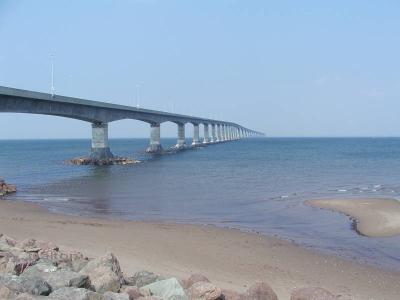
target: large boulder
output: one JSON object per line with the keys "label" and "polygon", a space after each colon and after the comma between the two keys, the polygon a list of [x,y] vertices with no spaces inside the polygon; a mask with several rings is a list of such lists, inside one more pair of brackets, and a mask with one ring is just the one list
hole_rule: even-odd
{"label": "large boulder", "polygon": [[185,289],[189,289],[194,283],[199,282],[210,282],[208,278],[201,274],[195,273],[196,274],[192,274],[189,278],[182,280],[182,285]]}
{"label": "large boulder", "polygon": [[86,289],[69,287],[65,287],[57,290],[50,294],[51,295],[47,298],[50,300],[99,300],[103,300],[105,299],[103,295]]}
{"label": "large boulder", "polygon": [[250,300],[278,300],[277,296],[270,286],[265,282],[258,282],[253,285],[249,287],[246,293],[245,298],[245,299]]}
{"label": "large boulder", "polygon": [[48,283],[51,287],[53,291],[65,287],[88,288],[92,285],[91,284],[88,275],[83,275],[79,273],[68,270],[60,269],[54,266],[49,262],[43,261],[25,270],[25,272],[19,277],[28,279],[33,278],[40,278]]}
{"label": "large boulder", "polygon": [[148,285],[157,281],[164,280],[165,278],[161,276],[151,272],[145,271],[138,271],[140,272],[136,272],[133,276],[124,278],[125,282],[125,284],[132,286],[142,287],[146,285]]}
{"label": "large boulder", "polygon": [[103,257],[89,261],[87,265],[80,271],[81,274],[89,276],[95,291],[103,293],[108,291],[115,292],[119,292],[124,280],[120,265],[116,257],[111,253]]}
{"label": "large boulder", "polygon": [[34,277],[28,279],[20,276],[10,275],[2,275],[0,278],[0,284],[4,285],[11,290],[20,293],[28,293],[34,295],[41,295],[46,296],[50,294],[52,290],[50,285],[47,282],[40,278]]}
{"label": "large boulder", "polygon": [[144,295],[150,291],[150,295],[160,297],[165,300],[176,300],[180,299],[183,300],[187,300],[188,298],[186,295],[184,290],[176,278],[172,278],[164,280],[158,281],[140,288],[140,292]]}
{"label": "large boulder", "polygon": [[291,300],[334,300],[338,298],[332,294],[328,291],[322,288],[318,287],[307,287],[303,288],[300,288],[293,291],[291,296]]}
{"label": "large boulder", "polygon": [[214,300],[219,299],[222,295],[222,290],[210,282],[200,281],[195,283],[188,289],[188,295],[190,299],[195,300]]}
{"label": "large boulder", "polygon": [[128,294],[124,293],[119,293],[107,292],[103,294],[104,298],[104,300],[130,300],[130,298]]}

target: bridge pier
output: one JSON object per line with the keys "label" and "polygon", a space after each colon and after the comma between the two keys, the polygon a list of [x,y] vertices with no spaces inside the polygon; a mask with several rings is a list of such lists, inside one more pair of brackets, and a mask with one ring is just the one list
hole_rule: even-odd
{"label": "bridge pier", "polygon": [[226,127],[225,125],[221,125],[221,141],[225,141],[227,140],[226,135]]}
{"label": "bridge pier", "polygon": [[200,144],[199,133],[199,124],[193,124],[194,128],[193,129],[193,135],[192,146],[198,146]]}
{"label": "bridge pier", "polygon": [[216,131],[215,124],[211,124],[211,138],[210,142],[213,143],[215,143],[217,139],[216,136]]}
{"label": "bridge pier", "polygon": [[185,124],[181,123],[179,123],[178,126],[178,136],[177,143],[174,148],[179,149],[181,149],[185,147]]}
{"label": "bridge pier", "polygon": [[221,126],[219,123],[217,126],[217,141],[218,143],[222,141],[221,138],[222,140]]}
{"label": "bridge pier", "polygon": [[90,158],[97,160],[102,159],[109,159],[114,157],[110,150],[108,140],[108,124],[106,123],[92,123],[92,142]]}
{"label": "bridge pier", "polygon": [[154,154],[158,154],[162,152],[162,147],[160,141],[160,124],[158,123],[152,123],[150,129],[151,130],[150,135],[150,144],[148,148],[146,150],[147,153]]}
{"label": "bridge pier", "polygon": [[204,128],[204,135],[203,144],[208,144],[210,142],[209,133],[209,124],[203,124]]}

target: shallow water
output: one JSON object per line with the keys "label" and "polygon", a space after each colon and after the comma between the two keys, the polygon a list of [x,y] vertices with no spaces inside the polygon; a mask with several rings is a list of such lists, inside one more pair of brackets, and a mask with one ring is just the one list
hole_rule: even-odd
{"label": "shallow water", "polygon": [[[351,222],[347,216],[305,206],[302,202],[307,199],[347,197],[382,197],[400,199],[400,138],[269,138],[265,139],[250,139],[220,144],[160,157],[147,156],[143,152],[148,143],[148,139],[117,139],[109,141],[113,153],[122,156],[133,156],[144,162],[136,165],[100,167],[67,165],[63,162],[70,158],[87,154],[90,144],[90,140],[44,140],[0,141],[0,173],[8,182],[18,184],[18,194],[10,198],[37,202],[53,211],[76,215],[113,217],[137,220],[161,220],[208,224],[274,234],[302,245],[355,260],[393,269],[400,270],[400,237],[380,238],[371,238],[360,236],[351,228]],[[174,144],[175,139],[166,139],[162,141],[165,148]]]}

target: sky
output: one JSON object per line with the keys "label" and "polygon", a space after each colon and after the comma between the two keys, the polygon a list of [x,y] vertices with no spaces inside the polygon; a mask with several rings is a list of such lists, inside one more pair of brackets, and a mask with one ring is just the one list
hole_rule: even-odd
{"label": "sky", "polygon": [[[270,137],[357,136],[400,136],[400,1],[344,0],[331,1],[205,0],[34,0],[0,0],[0,85],[50,93],[51,83],[51,55],[54,55],[56,94],[134,106],[139,102],[140,107],[231,121],[265,133]],[[49,116],[1,113],[0,118],[0,139],[51,138],[90,138],[90,124],[75,120]],[[110,137],[149,137],[149,125],[135,120],[124,120],[110,123]],[[162,125],[162,136],[175,137],[177,129],[175,124],[166,123]],[[187,135],[191,136],[191,129],[187,124]]]}

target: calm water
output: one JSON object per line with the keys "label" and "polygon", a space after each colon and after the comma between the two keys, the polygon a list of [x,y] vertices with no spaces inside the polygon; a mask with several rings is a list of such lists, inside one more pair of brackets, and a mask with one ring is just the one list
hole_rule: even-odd
{"label": "calm water", "polygon": [[[53,211],[81,215],[93,215],[131,219],[160,220],[212,224],[277,235],[302,245],[352,259],[400,270],[400,237],[382,238],[369,238],[360,236],[351,229],[351,222],[343,215],[308,207],[303,204],[304,199],[332,197],[387,197],[400,199],[400,139],[395,138],[293,139],[253,139],[216,145],[157,158],[149,157],[142,153],[149,142],[145,139],[123,139],[110,141],[113,154],[135,157],[145,161],[140,165],[106,167],[72,166],[63,163],[66,159],[87,154],[90,144],[90,140],[66,140],[0,141],[0,174],[10,182],[17,184],[19,191],[15,198],[37,202]],[[164,146],[174,145],[175,139],[162,140]]]}

